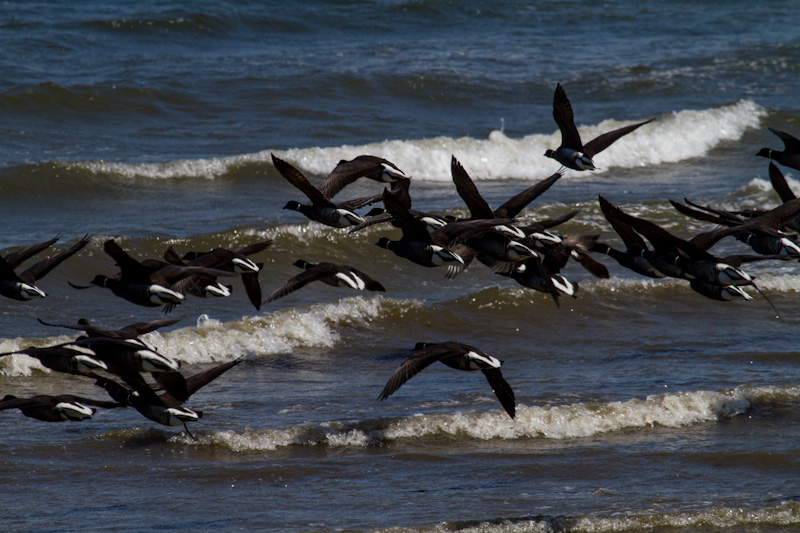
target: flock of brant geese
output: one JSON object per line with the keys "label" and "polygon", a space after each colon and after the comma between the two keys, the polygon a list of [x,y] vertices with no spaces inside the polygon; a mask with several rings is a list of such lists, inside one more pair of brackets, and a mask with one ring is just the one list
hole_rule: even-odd
{"label": "flock of brant geese", "polygon": [[[577,286],[559,273],[571,258],[597,277],[608,277],[608,270],[589,253],[605,254],[638,274],[652,278],[673,277],[688,280],[692,290],[715,300],[752,299],[743,287],[758,288],[741,264],[763,260],[795,260],[800,257],[800,243],[790,232],[800,232],[800,205],[776,163],[800,170],[800,140],[784,132],[770,128],[784,143],[784,151],[765,148],[755,154],[770,159],[769,176],[783,203],[770,211],[725,211],[689,202],[671,204],[682,214],[717,225],[715,229],[684,240],[650,221],[630,215],[600,195],[600,208],[626,248],[617,249],[598,241],[598,236],[560,236],[548,231],[577,215],[577,211],[522,226],[514,222],[521,211],[559,179],[565,168],[581,171],[596,169],[593,158],[620,138],[651,121],[645,121],[607,132],[588,142],[581,141],[567,95],[559,83],[553,98],[553,115],[561,133],[561,145],[544,153],[562,165],[558,172],[532,185],[493,210],[482,197],[464,167],[453,157],[451,163],[452,179],[471,216],[461,219],[412,210],[409,177],[391,161],[367,154],[339,163],[317,188],[297,168],[273,155],[272,160],[278,172],[308,198],[308,202],[289,201],[285,206],[319,223],[355,232],[373,224],[390,223],[403,231],[398,241],[383,237],[375,244],[424,267],[445,266],[447,278],[454,278],[475,260],[526,287],[551,294],[557,306],[562,295],[574,296]],[[109,401],[68,395],[6,396],[0,402],[0,410],[18,409],[26,416],[45,421],[84,420],[100,408],[132,407],[145,417],[160,424],[186,427],[186,422],[199,420],[203,413],[182,406],[198,390],[241,362],[241,358],[186,377],[180,371],[180,364],[140,338],[144,334],[178,322],[166,319],[132,324],[117,330],[100,329],[82,318],[75,325],[41,323],[81,331],[77,339],[49,347],[30,347],[1,355],[26,354],[51,370],[90,378],[108,393]],[[179,255],[170,247],[161,259],[134,259],[111,238],[102,246],[120,270],[112,276],[99,274],[86,286],[69,283],[78,289],[100,286],[135,304],[171,310],[189,294],[206,297],[231,295],[231,287],[217,280],[238,275],[255,309],[316,281],[357,290],[384,291],[382,284],[352,266],[327,262],[314,264],[299,259],[293,264],[303,270],[262,300],[259,272],[263,266],[248,258],[270,246],[269,240],[232,250],[222,248]],[[378,399],[383,400],[436,360],[461,371],[481,370],[508,416],[515,417],[515,393],[500,373],[501,361],[467,344],[453,341],[433,344],[420,342],[390,377]],[[21,301],[46,296],[34,283],[89,243],[88,235],[66,249],[16,274],[15,269],[28,259],[50,247],[57,238],[0,256],[0,295]],[[336,203],[333,197],[360,177],[390,184],[381,194]],[[708,250],[728,235],[750,246],[754,253],[717,257]],[[378,203],[384,204],[362,216],[355,210]]]}

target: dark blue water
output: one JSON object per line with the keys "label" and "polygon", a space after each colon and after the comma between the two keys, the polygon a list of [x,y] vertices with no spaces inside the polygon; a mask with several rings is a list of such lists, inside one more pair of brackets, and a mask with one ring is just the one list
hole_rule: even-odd
{"label": "dark blue water", "polygon": [[[297,272],[294,259],[350,263],[384,283],[386,294],[362,294],[317,283],[255,310],[236,279],[230,299],[188,299],[173,314],[183,321],[148,339],[191,373],[243,355],[247,359],[190,400],[206,416],[190,427],[197,440],[143,418],[133,410],[100,411],[89,422],[50,424],[24,417],[16,410],[0,411],[0,486],[6,487],[0,527],[20,531],[148,530],[635,531],[670,527],[704,531],[779,531],[800,524],[795,476],[799,389],[794,378],[800,282],[795,261],[747,265],[782,317],[777,321],[766,299],[723,303],[701,297],[680,280],[646,280],[601,256],[612,277],[601,281],[572,263],[564,274],[581,285],[577,296],[555,307],[548,295],[527,290],[477,264],[452,281],[439,269],[424,269],[373,245],[397,230],[377,225],[354,235],[321,226],[281,207],[303,195],[283,179],[270,162],[274,152],[318,183],[340,159],[367,153],[386,157],[412,176],[415,208],[466,216],[450,177],[450,157],[459,158],[492,208],[559,167],[541,154],[561,142],[551,113],[554,86],[564,84],[584,140],[625,124],[656,118],[596,157],[597,174],[570,172],[520,216],[527,222],[580,210],[559,234],[600,234],[603,241],[620,244],[597,205],[598,194],[685,237],[712,228],[674,212],[666,199],[691,199],[730,209],[775,207],[780,201],[769,185],[766,160],[753,155],[762,147],[782,148],[769,126],[800,136],[800,19],[792,2],[553,2],[337,1],[300,3],[228,1],[182,3],[146,0],[134,2],[5,2],[0,11],[0,249],[7,252],[61,234],[56,250],[90,233],[92,243],[38,283],[49,297],[29,303],[0,299],[0,351],[64,342],[71,331],[42,326],[36,319],[70,324],[82,317],[109,328],[162,317],[160,310],[134,306],[99,288],[81,291],[68,286],[117,271],[101,244],[113,237],[136,258],[160,257],[169,244],[179,251],[275,241],[254,259],[267,264],[259,277],[265,296]],[[517,393],[517,419],[510,420],[481,376],[432,365],[383,403],[376,400],[388,377],[417,341],[464,341],[504,360],[503,374]],[[0,359],[0,394],[70,393],[103,398],[90,380],[47,372],[25,356]],[[342,199],[376,193],[381,185],[358,182],[342,191]],[[741,243],[725,239],[714,253],[744,253]],[[782,167],[790,186],[799,191],[798,171]]]}

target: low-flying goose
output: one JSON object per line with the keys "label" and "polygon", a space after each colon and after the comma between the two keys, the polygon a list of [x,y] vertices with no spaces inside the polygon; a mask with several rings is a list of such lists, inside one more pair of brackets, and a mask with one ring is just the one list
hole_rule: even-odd
{"label": "low-flying goose", "polygon": [[402,231],[401,240],[393,241],[383,236],[376,244],[380,247],[388,249],[397,255],[423,266],[431,267],[454,264],[463,264],[463,259],[458,255],[452,252],[448,248],[453,245],[491,230],[498,225],[510,223],[511,219],[483,220],[456,222],[450,223],[432,233],[428,232],[426,224],[421,220],[414,217],[403,204],[390,191],[385,190],[383,194],[384,205]]}
{"label": "low-flying goose", "polygon": [[538,291],[551,294],[555,303],[559,307],[559,296],[563,294],[575,298],[579,285],[568,280],[559,273],[570,257],[570,250],[565,247],[558,247],[545,254],[542,259],[532,258],[522,262],[510,271],[500,271],[496,273],[512,278],[521,285]]}
{"label": "low-flying goose", "polygon": [[780,138],[784,145],[784,151],[775,150],[768,148],[762,148],[756,155],[773,160],[783,165],[800,171],[800,139],[793,136],[788,133],[770,127],[769,130]]}
{"label": "low-flying goose", "polygon": [[[429,233],[439,229],[447,224],[447,220],[443,217],[433,214],[412,209],[412,201],[409,193],[410,179],[394,181],[391,185],[390,190],[404,207],[407,208],[410,214],[426,223]],[[351,228],[347,233],[354,233],[372,225],[389,222],[396,226],[393,215],[384,208],[375,207],[365,215],[365,221]]]}
{"label": "low-flying goose", "polygon": [[[47,295],[41,290],[34,283],[45,276],[62,262],[76,253],[88,244],[91,238],[87,235],[68,248],[46,259],[40,261],[18,274],[13,269],[33,254],[31,250],[44,244],[35,245],[19,252],[15,255],[9,254],[12,262],[0,257],[0,295],[13,299],[23,301],[35,298],[43,298]],[[47,241],[51,243],[55,241]]]}
{"label": "low-flying goose", "polygon": [[386,384],[378,399],[382,401],[389,397],[407,381],[434,362],[439,361],[452,368],[467,371],[481,370],[504,409],[513,420],[515,416],[515,396],[513,390],[503,377],[500,369],[502,361],[471,346],[458,342],[451,341],[440,343],[418,343],[412,352],[394,372]]}
{"label": "low-flying goose", "polygon": [[108,370],[108,366],[90,349],[69,344],[64,344],[48,347],[29,347],[0,354],[1,357],[18,354],[22,354],[37,359],[44,367],[54,371],[73,375],[94,376],[96,372]]}
{"label": "low-flying goose", "polygon": [[290,164],[272,154],[272,160],[275,167],[283,177],[308,197],[310,204],[302,204],[296,201],[290,201],[283,208],[298,211],[310,219],[332,227],[342,228],[356,225],[364,222],[364,218],[355,213],[355,209],[362,207],[380,199],[380,195],[360,198],[340,203],[334,203],[312,184],[308,180],[300,171]]}
{"label": "low-flying goose", "polygon": [[273,240],[267,240],[231,250],[219,247],[208,252],[188,252],[179,258],[172,247],[168,248],[164,255],[166,261],[173,264],[195,266],[218,269],[239,273],[249,300],[258,311],[261,305],[261,288],[258,276],[264,263],[256,263],[247,257],[270,247]]}
{"label": "low-flying goose", "polygon": [[792,199],[771,210],[749,218],[743,218],[735,214],[699,205],[688,200],[684,199],[686,205],[670,200],[671,205],[680,213],[699,220],[711,222],[729,228],[724,230],[714,230],[706,233],[706,238],[712,238],[715,231],[723,231],[725,235],[729,234],[749,246],[757,253],[767,255],[784,255],[792,257],[800,257],[800,244],[795,240],[782,233],[781,229],[789,222],[796,221],[800,213],[800,199]]}
{"label": "low-flying goose", "polygon": [[326,198],[331,199],[346,186],[363,177],[382,183],[391,183],[403,180],[409,180],[408,176],[393,163],[383,158],[371,155],[360,155],[351,160],[341,160],[320,185],[319,190]]}
{"label": "low-flying goose", "polygon": [[[651,252],[645,241],[631,226],[621,219],[619,208],[612,204],[602,196],[599,196],[599,204],[606,219],[619,236],[625,246],[625,250],[618,250],[604,243],[597,243],[590,248],[591,251],[608,255],[614,259],[622,266],[642,275],[653,278],[662,278],[667,276],[653,266],[646,257]],[[674,277],[679,277],[677,269]]]}
{"label": "low-flying goose", "polygon": [[138,381],[131,382],[124,380],[125,384],[106,378],[98,378],[96,384],[106,390],[111,398],[124,405],[133,407],[145,417],[160,424],[170,426],[183,426],[189,436],[194,437],[185,423],[199,420],[202,416],[202,412],[183,407],[181,405],[200,389],[243,361],[241,357],[232,361],[218,365],[185,378],[186,390],[180,396],[176,396],[169,391],[158,394],[150,386]]}
{"label": "low-flying goose", "polygon": [[[113,277],[98,274],[91,282],[91,286],[98,286],[110,289],[115,295],[138,305],[152,307],[165,306],[166,312],[183,301],[185,293],[193,286],[204,280],[211,282],[216,281],[216,276],[227,276],[232,274],[216,269],[209,269],[204,267],[171,265],[162,261],[153,260],[139,261],[133,258],[112,239],[104,241],[103,250],[114,259],[121,272]],[[75,288],[84,289],[89,287],[70,283]]]}
{"label": "low-flying goose", "polygon": [[752,277],[740,269],[710,254],[707,249],[725,234],[721,232],[714,235],[714,241],[707,241],[703,243],[687,241],[676,236],[654,223],[648,220],[632,216],[616,208],[616,215],[652,244],[653,250],[645,253],[645,258],[659,270],[666,274],[671,275],[662,268],[662,264],[670,264],[679,269],[679,277],[690,280],[697,279],[710,283],[724,286],[733,285],[754,285]]}
{"label": "low-flying goose", "polygon": [[110,408],[124,407],[117,402],[101,401],[73,395],[37,395],[27,398],[19,398],[12,395],[6,395],[0,402],[0,410],[19,409],[25,416],[46,422],[79,421],[91,418],[96,411],[93,407]]}
{"label": "low-flying goose", "polygon": [[294,266],[304,269],[303,272],[291,278],[269,296],[263,303],[264,305],[272,301],[285,296],[297,290],[314,281],[320,281],[335,287],[345,287],[357,290],[379,291],[384,292],[385,288],[366,274],[350,266],[325,262],[314,264],[301,259],[294,262]]}
{"label": "low-flying goose", "polygon": [[546,149],[545,156],[555,159],[565,167],[580,171],[597,169],[592,159],[596,155],[607,148],[621,137],[652,121],[653,119],[648,120],[613,130],[603,134],[588,142],[583,144],[574,121],[574,117],[570,102],[560,82],[556,88],[553,100],[553,116],[561,134],[562,140],[560,146],[555,150]]}

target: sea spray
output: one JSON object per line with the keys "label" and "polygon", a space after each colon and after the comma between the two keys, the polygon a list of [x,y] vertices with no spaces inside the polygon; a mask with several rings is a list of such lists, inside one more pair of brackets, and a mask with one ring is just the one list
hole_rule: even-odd
{"label": "sea spray", "polygon": [[[543,156],[545,149],[557,147],[560,142],[560,132],[549,124],[542,128],[553,132],[548,134],[536,133],[516,139],[508,137],[501,131],[492,131],[486,139],[439,137],[411,140],[390,140],[362,145],[345,145],[337,147],[298,147],[273,153],[289,161],[309,176],[325,177],[341,159],[349,159],[366,153],[383,157],[393,162],[414,179],[447,182],[451,180],[450,159],[454,153],[475,180],[521,179],[542,179],[558,169],[551,161]],[[632,133],[599,155],[597,163],[602,170],[613,167],[632,168],[677,162],[704,155],[722,143],[739,139],[747,130],[758,127],[767,110],[750,100],[741,100],[732,104],[701,110],[682,110],[661,116],[655,121]],[[154,179],[190,178],[215,179],[222,177],[235,167],[249,163],[269,163],[272,149],[259,152],[212,159],[178,160],[162,163],[120,163],[101,161],[72,163],[68,165],[99,174],[125,179],[141,178]],[[629,124],[646,117],[630,117],[625,120],[605,120],[595,125],[577,127],[583,139],[588,140],[606,131]]]}

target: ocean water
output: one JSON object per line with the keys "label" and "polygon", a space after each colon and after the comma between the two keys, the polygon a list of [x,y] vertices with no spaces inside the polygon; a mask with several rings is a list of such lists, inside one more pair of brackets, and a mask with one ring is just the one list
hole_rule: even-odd
{"label": "ocean water", "polygon": [[[800,270],[796,262],[747,263],[761,290],[752,301],[720,302],[701,297],[680,280],[642,278],[600,255],[611,276],[600,280],[571,262],[563,274],[580,285],[576,298],[550,299],[476,264],[451,281],[440,268],[422,268],[373,245],[382,236],[397,238],[399,230],[380,224],[354,234],[311,222],[283,205],[303,197],[272,166],[271,153],[288,161],[318,184],[339,160],[367,153],[388,158],[412,177],[411,195],[416,209],[460,216],[468,214],[451,181],[450,158],[458,157],[492,208],[559,168],[542,153],[561,142],[551,111],[556,83],[566,87],[583,140],[636,121],[655,119],[596,156],[597,173],[569,172],[519,216],[526,223],[579,210],[557,233],[596,236],[615,247],[621,243],[597,205],[599,195],[686,238],[713,226],[681,216],[667,202],[685,198],[727,209],[777,207],[760,147],[782,148],[768,126],[800,136],[800,21],[793,3],[781,1],[708,3],[688,1],[448,2],[444,1],[180,2],[142,0],[135,2],[4,2],[0,11],[0,205],[2,254],[58,236],[57,251],[89,233],[91,244],[37,283],[49,297],[24,303],[0,298],[0,352],[67,342],[76,332],[37,321],[72,324],[82,317],[108,329],[163,317],[161,310],[136,306],[100,288],[72,289],[117,268],[101,247],[111,237],[137,258],[159,258],[169,245],[179,252],[274,241],[252,259],[265,264],[259,277],[264,297],[296,273],[295,259],[352,264],[384,284],[386,293],[362,293],[315,283],[256,310],[235,278],[230,298],[188,299],[170,314],[181,322],[144,337],[190,374],[239,357],[245,360],[186,402],[205,414],[190,431],[157,425],[131,409],[101,410],[85,422],[43,423],[12,410],[0,411],[0,528],[6,531],[166,530],[181,531],[674,531],[782,531],[800,527],[800,486],[797,481],[800,428],[800,382],[797,376]],[[391,374],[417,342],[463,341],[503,360],[503,374],[516,393],[517,417],[507,417],[482,376],[432,364],[383,402],[376,399]],[[105,399],[90,379],[54,374],[26,355],[0,357],[0,394],[72,394]],[[382,186],[364,179],[344,189],[337,199],[378,193]],[[712,249],[718,255],[748,252],[743,244],[726,238]],[[800,171],[782,167],[790,186],[800,193]]]}

